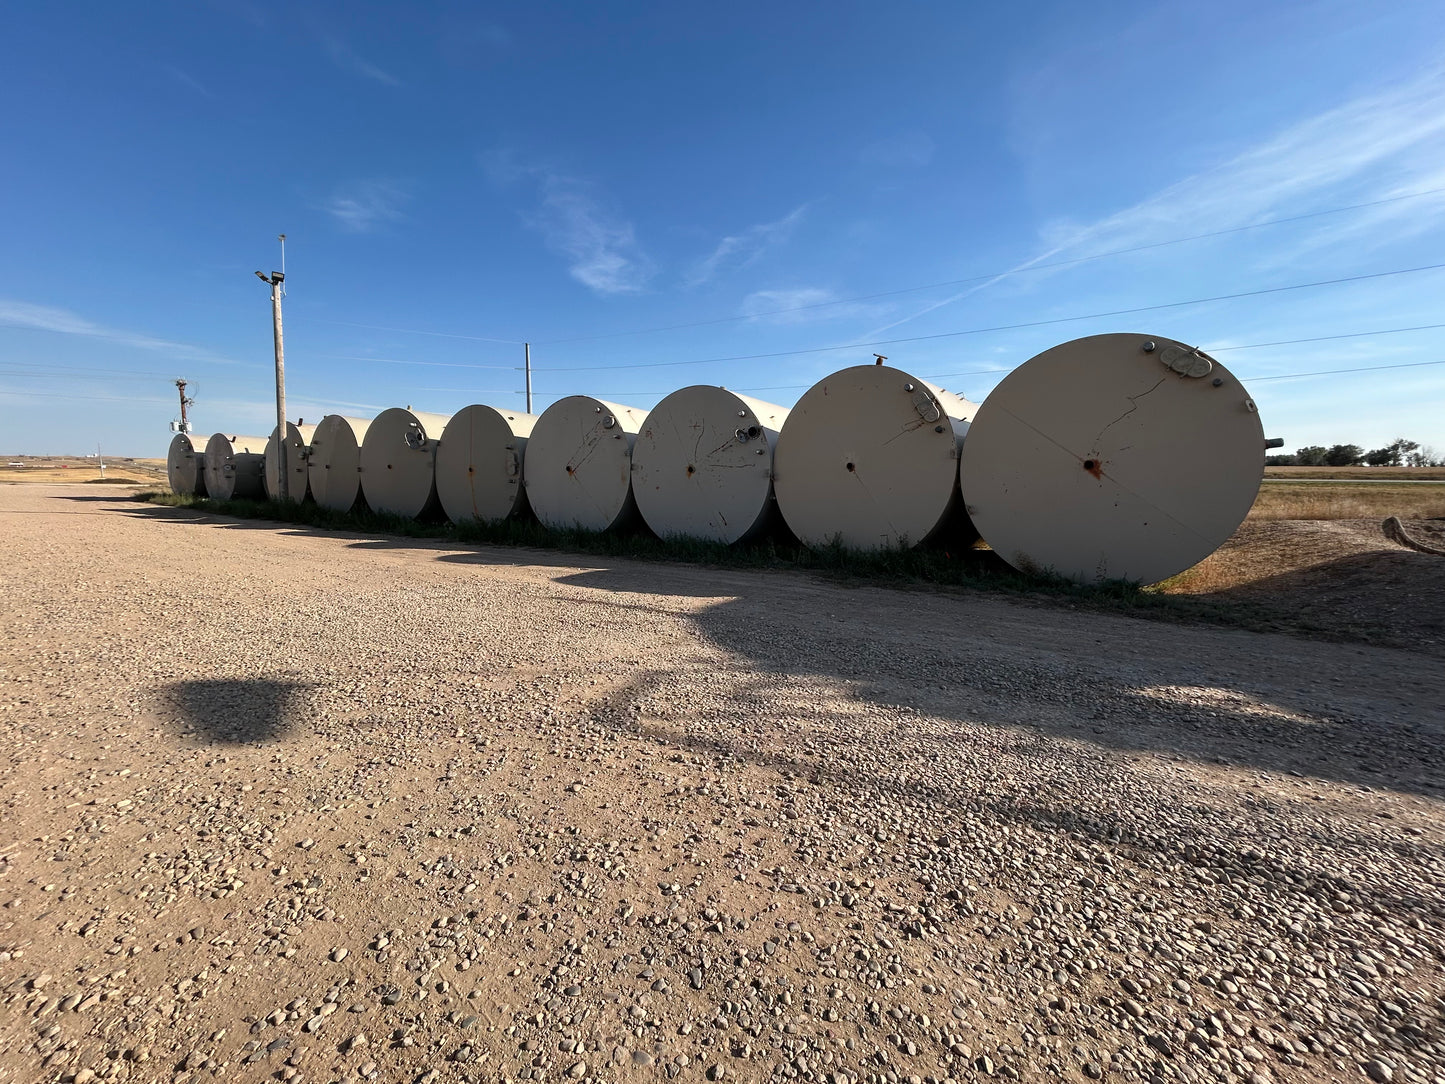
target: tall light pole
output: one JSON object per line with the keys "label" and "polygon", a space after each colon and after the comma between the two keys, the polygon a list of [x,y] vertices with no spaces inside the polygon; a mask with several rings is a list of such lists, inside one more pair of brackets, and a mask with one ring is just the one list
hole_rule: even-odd
{"label": "tall light pole", "polygon": [[[289,499],[287,455],[284,374],[284,357],[281,302],[282,288],[285,278],[284,270],[272,272],[269,276],[260,271],[255,271],[256,276],[271,285],[275,363],[278,456],[278,492],[272,495],[274,500],[284,503]],[[279,236],[283,244],[283,261],[284,257],[284,234]]]}

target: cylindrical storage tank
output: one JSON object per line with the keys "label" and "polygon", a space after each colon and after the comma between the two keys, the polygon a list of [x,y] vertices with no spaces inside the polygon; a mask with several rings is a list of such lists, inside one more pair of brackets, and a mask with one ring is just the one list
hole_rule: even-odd
{"label": "cylindrical storage tank", "polygon": [[525,489],[522,478],[525,449],[538,417],[524,412],[501,410],[482,404],[469,405],[451,417],[440,437],[435,464],[437,494],[444,512],[454,523],[476,520],[494,522],[517,514],[525,507]]}
{"label": "cylindrical storage tank", "polygon": [[529,438],[524,466],[524,481],[531,506],[541,523],[554,529],[573,528],[601,531],[624,525],[637,511],[631,488],[631,450],[647,412],[581,395],[562,398],[548,407],[538,419]]}
{"label": "cylindrical storage tank", "polygon": [[774,462],[774,485],[779,508],[789,528],[804,544],[819,548],[837,540],[848,548],[864,550],[904,547],[924,542],[955,519],[958,506],[958,454],[977,405],[898,369],[878,364],[846,368],[819,381],[793,406],[778,438]]}
{"label": "cylindrical storage tank", "polygon": [[1214,359],[1175,340],[1136,334],[1105,334],[1078,339],[1047,350],[1012,371],[987,398],[971,427],[961,463],[961,487],[968,512],[988,545],[1018,570],[1055,574],[1084,583],[1113,579],[1152,584],[1183,571],[1209,555],[1239,527],[1253,503],[1263,475],[1265,448],[1262,425],[1253,401],[1239,381]]}
{"label": "cylindrical storage tank", "polygon": [[351,510],[360,491],[361,445],[370,425],[370,421],[338,415],[325,415],[311,436],[307,465],[308,484],[313,498],[320,506],[342,512]]}
{"label": "cylindrical storage tank", "polygon": [[205,456],[206,489],[209,496],[219,500],[242,499],[265,499],[264,477],[265,447],[268,438],[260,436],[244,436],[215,433],[207,442]]}
{"label": "cylindrical storage tank", "polygon": [[435,500],[435,457],[438,440],[451,416],[420,412],[404,408],[388,408],[371,421],[363,440],[360,459],[362,489],[371,510],[412,518],[420,517]]}
{"label": "cylindrical storage tank", "polygon": [[[286,460],[288,483],[287,501],[299,503],[304,500],[308,485],[308,469],[307,460],[310,442],[317,428],[315,425],[298,425],[287,421]],[[267,495],[273,500],[278,499],[280,458],[278,452],[277,430],[273,429],[265,449],[265,478]]]}
{"label": "cylindrical storage tank", "polygon": [[205,475],[205,453],[203,448],[198,448],[189,433],[177,433],[170,445],[167,458],[167,476],[172,492],[177,495],[203,497],[207,495]]}
{"label": "cylindrical storage tank", "polygon": [[772,462],[779,431],[788,415],[786,408],[737,394],[720,387],[699,384],[670,393],[650,411],[635,441],[632,456],[632,488],[639,510],[649,527],[661,537],[686,537],[735,544],[763,529],[773,512]]}

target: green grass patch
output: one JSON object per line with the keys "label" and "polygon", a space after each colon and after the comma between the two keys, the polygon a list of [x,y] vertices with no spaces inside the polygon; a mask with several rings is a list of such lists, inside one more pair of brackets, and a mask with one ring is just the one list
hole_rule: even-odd
{"label": "green grass patch", "polygon": [[497,523],[421,521],[367,511],[339,513],[310,502],[281,504],[262,500],[223,501],[144,491],[135,498],[149,503],[249,519],[261,519],[315,528],[477,545],[539,549],[591,556],[686,564],[718,568],[804,571],[837,583],[923,590],[949,589],[978,590],[1035,603],[1152,618],[1279,630],[1278,617],[1239,602],[1219,603],[1208,599],[1162,593],[1157,587],[1143,587],[1120,581],[1084,586],[1062,578],[1019,573],[986,548],[934,546],[863,552],[836,545],[814,549],[777,536],[734,546],[692,539],[661,539],[642,528],[613,532],[549,529],[533,519],[509,519]]}

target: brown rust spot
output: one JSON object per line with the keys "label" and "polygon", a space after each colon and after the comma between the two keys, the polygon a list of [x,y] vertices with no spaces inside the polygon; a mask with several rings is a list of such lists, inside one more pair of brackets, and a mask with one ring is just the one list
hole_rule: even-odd
{"label": "brown rust spot", "polygon": [[1102,462],[1094,458],[1088,458],[1083,461],[1083,466],[1084,470],[1092,475],[1097,479],[1102,479]]}

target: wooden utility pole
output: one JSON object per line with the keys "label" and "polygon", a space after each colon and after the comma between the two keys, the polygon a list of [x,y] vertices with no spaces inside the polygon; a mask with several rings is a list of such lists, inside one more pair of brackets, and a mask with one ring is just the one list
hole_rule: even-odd
{"label": "wooden utility pole", "polygon": [[528,414],[532,413],[532,392],[530,358],[530,343],[524,343],[525,383],[525,409]]}
{"label": "wooden utility pole", "polygon": [[183,379],[177,379],[175,383],[180,397],[180,426],[179,431],[183,433],[190,433],[190,427],[188,419],[188,406],[194,403],[194,399],[186,396],[185,392],[188,382]]}

